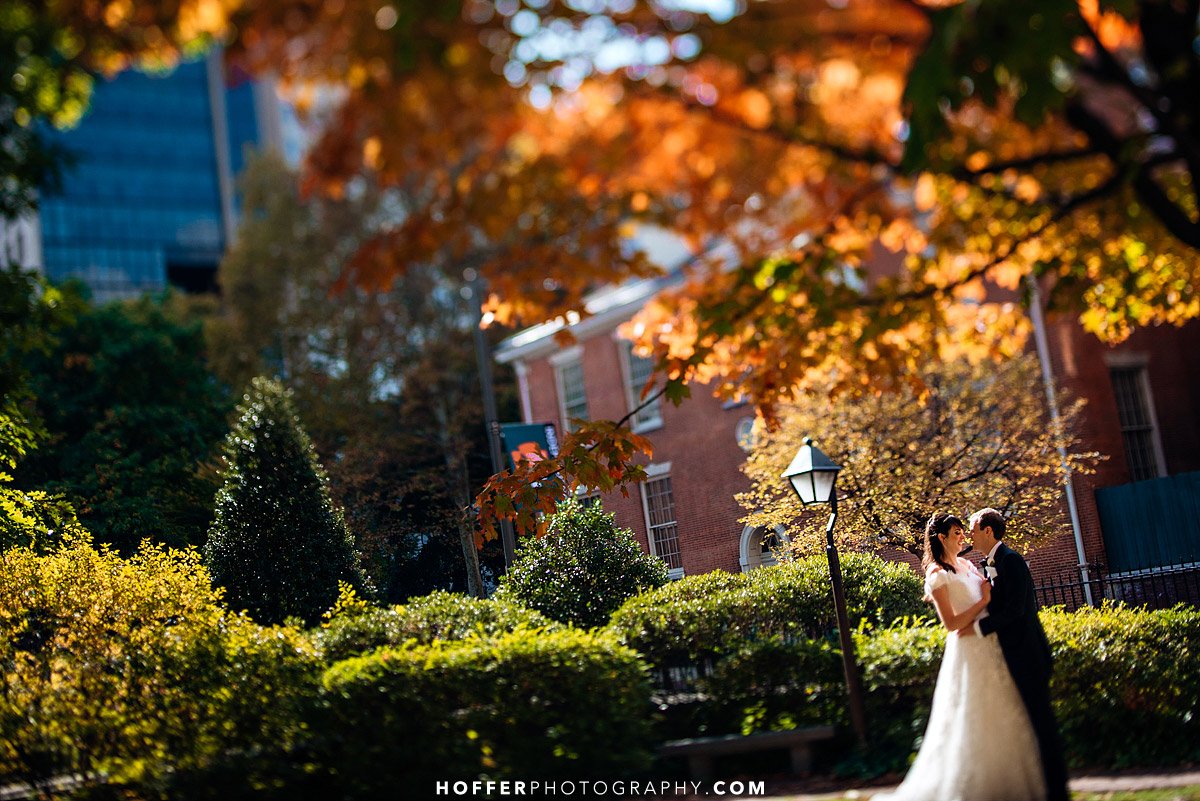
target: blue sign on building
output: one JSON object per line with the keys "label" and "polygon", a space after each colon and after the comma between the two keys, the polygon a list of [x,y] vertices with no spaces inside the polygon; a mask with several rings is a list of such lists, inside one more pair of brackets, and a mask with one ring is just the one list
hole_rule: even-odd
{"label": "blue sign on building", "polygon": [[501,434],[508,469],[514,469],[516,461],[523,460],[536,461],[541,459],[557,457],[559,453],[559,445],[555,423],[537,423],[533,424],[517,423],[503,423],[501,427]]}

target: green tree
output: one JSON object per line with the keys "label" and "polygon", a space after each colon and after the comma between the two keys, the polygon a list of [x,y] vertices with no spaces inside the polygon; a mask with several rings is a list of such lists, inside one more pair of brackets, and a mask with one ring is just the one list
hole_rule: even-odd
{"label": "green tree", "polygon": [[216,454],[232,404],[228,392],[207,369],[200,319],[203,311],[193,299],[169,294],[99,307],[82,307],[71,324],[59,328],[52,345],[26,356],[30,391],[48,434],[47,441],[26,459],[19,477],[19,487],[60,492],[75,503],[81,520],[99,541],[114,544],[123,554],[131,554],[146,536],[176,546],[202,543],[211,520],[212,498],[219,484],[215,472]]}
{"label": "green tree", "polygon": [[583,507],[573,498],[561,503],[545,536],[524,541],[510,571],[503,577],[497,597],[513,599],[553,619],[583,627],[595,627],[607,624],[612,613],[630,597],[665,584],[668,580],[667,567],[662,560],[643,552],[631,530],[617,528],[612,515],[605,513],[598,503]]}
{"label": "green tree", "polygon": [[1046,541],[1061,532],[1066,524],[1061,492],[1064,463],[1058,448],[1065,448],[1067,464],[1076,472],[1087,472],[1098,456],[1077,450],[1074,430],[1083,404],[1063,396],[1060,431],[1052,426],[1040,391],[1037,359],[1029,355],[997,365],[974,367],[965,363],[925,363],[920,375],[926,396],[922,402],[916,389],[864,398],[841,396],[831,399],[820,389],[781,409],[781,425],[775,432],[761,431],[743,468],[753,486],[739,497],[749,524],[770,527],[781,524],[792,530],[793,544],[803,552],[819,552],[824,546],[825,515],[806,514],[791,489],[779,478],[808,434],[821,438],[817,445],[841,465],[838,535],[847,542],[873,547],[881,542],[920,555],[925,522],[934,511],[948,511],[963,516],[985,505],[1014,514],[1007,539],[1024,548]]}
{"label": "green tree", "polygon": [[215,518],[203,553],[215,585],[224,587],[231,608],[248,610],[251,616],[263,623],[278,623],[293,615],[313,623],[337,601],[339,580],[361,588],[364,584],[344,518],[329,496],[326,476],[294,409],[289,392],[276,380],[255,378],[237,410],[237,421],[225,441],[224,486],[217,492]]}

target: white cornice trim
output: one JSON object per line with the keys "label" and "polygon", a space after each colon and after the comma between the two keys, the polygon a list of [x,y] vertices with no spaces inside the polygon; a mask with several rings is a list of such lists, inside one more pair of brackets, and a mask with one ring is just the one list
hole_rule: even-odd
{"label": "white cornice trim", "polygon": [[648,465],[644,468],[647,478],[653,478],[665,475],[670,474],[672,466],[672,462],[662,462]]}
{"label": "white cornice trim", "polygon": [[583,353],[583,348],[582,344],[576,344],[552,354],[548,360],[551,366],[558,367],[580,359]]}
{"label": "white cornice trim", "polygon": [[610,305],[574,324],[567,324],[565,320],[551,321],[525,330],[509,338],[497,349],[495,357],[498,362],[507,363],[518,360],[527,361],[544,357],[561,347],[553,335],[563,329],[569,330],[577,339],[582,340],[609,329],[633,317],[661,287],[656,281],[643,281],[628,289],[632,290],[617,304]]}

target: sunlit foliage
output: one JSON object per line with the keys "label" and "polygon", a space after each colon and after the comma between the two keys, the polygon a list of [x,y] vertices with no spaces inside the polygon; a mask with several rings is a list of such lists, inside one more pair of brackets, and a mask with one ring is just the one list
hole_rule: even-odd
{"label": "sunlit foliage", "polygon": [[[623,245],[631,223],[659,223],[678,233],[694,252],[681,289],[662,295],[633,326],[642,347],[657,356],[672,401],[703,380],[722,397],[751,399],[770,423],[778,405],[817,385],[842,393],[921,389],[919,364],[930,353],[977,362],[1009,358],[1023,348],[1022,288],[1031,277],[1042,282],[1051,304],[1109,343],[1122,340],[1135,326],[1182,322],[1200,315],[1200,231],[1196,195],[1200,182],[1200,64],[1196,3],[1006,0],[965,3],[912,0],[784,0],[694,4],[641,0],[449,1],[192,0],[178,3],[58,1],[45,13],[74,36],[95,64],[112,68],[147,53],[166,59],[214,36],[241,67],[275,75],[303,110],[335,83],[341,98],[307,164],[306,189],[337,195],[362,176],[404,190],[406,199],[393,224],[358,251],[344,277],[369,287],[387,287],[392,277],[420,263],[450,272],[478,271],[490,284],[489,310],[496,320],[533,322],[582,310],[586,290],[651,272],[652,265]],[[530,525],[537,507],[524,498],[501,513]],[[591,483],[562,461],[537,467]],[[615,463],[601,472],[618,483],[637,476]],[[480,498],[486,518],[493,513],[496,484]]]}

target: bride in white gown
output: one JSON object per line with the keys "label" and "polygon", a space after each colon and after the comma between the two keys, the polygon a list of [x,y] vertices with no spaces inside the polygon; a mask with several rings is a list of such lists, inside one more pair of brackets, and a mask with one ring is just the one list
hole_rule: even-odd
{"label": "bride in white gown", "polygon": [[974,565],[956,556],[963,551],[964,524],[952,515],[937,513],[930,520],[925,533],[926,598],[933,601],[940,619],[949,632],[935,688],[929,720],[918,754],[902,784],[892,792],[873,796],[871,801],[1041,801],[1046,795],[1037,742],[1026,709],[1010,674],[996,637],[959,637],[952,633],[971,624],[981,613],[985,615],[991,587]]}

